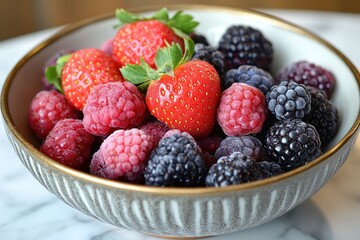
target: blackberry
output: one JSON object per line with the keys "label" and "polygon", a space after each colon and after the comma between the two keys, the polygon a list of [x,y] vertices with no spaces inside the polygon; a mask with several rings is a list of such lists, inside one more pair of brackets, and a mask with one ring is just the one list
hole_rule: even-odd
{"label": "blackberry", "polygon": [[241,152],[241,153],[250,157],[256,161],[259,161],[264,157],[265,153],[263,146],[260,140],[255,137],[248,135],[243,135],[245,136],[233,137],[228,137],[223,140],[220,144],[219,148],[217,149],[215,153],[215,157],[218,159],[224,156],[226,156],[230,155],[234,152]]}
{"label": "blackberry", "polygon": [[224,65],[224,54],[214,48],[215,47],[205,45],[200,43],[196,43],[198,44],[195,44],[194,53],[192,57],[192,59],[197,59],[205,61],[209,63],[214,66],[214,67],[220,76],[224,73],[225,70]]}
{"label": "blackberry", "polygon": [[264,146],[271,158],[280,165],[283,170],[290,170],[299,167],[317,158],[321,153],[321,141],[318,133],[315,127],[298,119],[293,119],[291,120],[286,120],[277,122],[271,127],[266,136]]}
{"label": "blackberry", "polygon": [[293,81],[307,86],[311,86],[316,88],[320,90],[324,90],[327,94],[329,98],[330,97],[334,88],[335,83],[335,79],[333,75],[330,71],[315,64],[307,61],[298,61],[280,70],[276,77],[277,81]]}
{"label": "blackberry", "polygon": [[273,48],[271,42],[266,39],[262,33],[258,30],[248,26],[239,25],[235,25],[228,28],[220,40],[218,48],[225,56],[225,66],[226,70],[235,69],[242,65],[254,65],[265,70],[269,70],[273,57]]}
{"label": "blackberry", "polygon": [[307,88],[311,95],[311,109],[310,113],[305,116],[304,121],[309,123],[313,125],[317,130],[320,136],[322,144],[326,144],[332,139],[336,132],[338,128],[339,124],[339,119],[338,110],[336,106],[328,99],[325,91],[319,90],[313,87],[307,87]]}
{"label": "blackberry", "polygon": [[206,174],[206,168],[202,156],[201,150],[193,139],[189,138],[187,134],[174,133],[168,137],[165,137],[161,139],[157,147],[151,153],[148,164],[145,169],[144,175],[145,177],[145,185],[162,186],[186,186],[186,187],[202,185]]}
{"label": "blackberry", "polygon": [[255,66],[247,65],[243,65],[235,69],[231,69],[225,73],[224,77],[221,79],[225,89],[229,87],[235,82],[245,83],[250,85],[259,89],[265,94],[267,93],[274,84],[274,81],[272,76],[267,72]]}
{"label": "blackberry", "polygon": [[190,34],[190,38],[194,41],[195,44],[200,43],[206,45],[206,46],[210,44],[209,43],[207,39],[204,35],[198,33],[194,33],[194,32]]}
{"label": "blackberry", "polygon": [[271,89],[266,95],[266,101],[268,105],[268,108],[272,114],[275,114],[276,118],[280,120],[291,119],[302,119],[305,115],[309,113],[311,109],[311,96],[304,85],[293,82],[282,82],[277,85],[274,85]]}
{"label": "blackberry", "polygon": [[222,157],[211,167],[205,180],[205,185],[209,187],[220,187],[238,184],[249,182],[256,180],[258,180],[261,173],[257,162],[250,158],[250,157],[239,152],[235,152],[230,155]]}
{"label": "blackberry", "polygon": [[266,161],[262,161],[258,163],[263,178],[266,178],[278,175],[284,172],[284,171],[279,164],[275,162]]}

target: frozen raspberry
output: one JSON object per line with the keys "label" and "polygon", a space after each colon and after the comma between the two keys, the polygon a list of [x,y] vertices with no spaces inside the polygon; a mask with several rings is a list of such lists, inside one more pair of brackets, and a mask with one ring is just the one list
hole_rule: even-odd
{"label": "frozen raspberry", "polygon": [[77,119],[63,119],[56,123],[54,127],[50,132],[46,138],[40,149],[41,153],[42,152],[56,161],[75,169],[81,169],[85,163],[89,160],[91,150],[91,146],[94,140],[94,136],[87,132],[83,126],[81,120]]}
{"label": "frozen raspberry", "polygon": [[48,91],[44,90],[37,93],[30,104],[29,110],[28,114],[29,124],[31,128],[40,139],[45,139],[51,130],[59,120],[69,118],[78,118],[78,112],[69,104],[64,96],[55,90]]}
{"label": "frozen raspberry", "polygon": [[145,185],[162,186],[197,186],[202,185],[207,171],[204,163],[200,149],[192,138],[189,138],[189,134],[180,133],[175,133],[167,137],[162,138],[158,145],[151,154],[148,164],[145,169]]}
{"label": "frozen raspberry", "polygon": [[268,107],[271,113],[275,115],[277,119],[281,120],[290,119],[302,119],[305,115],[309,113],[311,109],[311,95],[307,90],[305,85],[294,82],[286,82],[284,81],[277,85],[274,85],[271,89],[266,95],[266,100]]}
{"label": "frozen raspberry", "polygon": [[335,79],[333,75],[330,71],[315,64],[307,61],[298,61],[280,70],[276,77],[278,82],[285,81],[293,81],[307,86],[311,86],[316,88],[320,90],[324,90],[330,98],[334,88],[335,83]]}
{"label": "frozen raspberry", "polygon": [[265,154],[265,151],[262,144],[260,140],[253,136],[247,135],[246,136],[230,137],[228,137],[222,141],[219,147],[216,151],[214,156],[218,159],[223,156],[227,156],[232,154],[234,152],[240,152],[250,157],[256,161],[260,161],[264,158]]}
{"label": "frozen raspberry", "polygon": [[228,28],[223,36],[221,37],[218,48],[225,56],[225,66],[226,70],[235,69],[242,65],[254,65],[265,70],[269,70],[273,57],[273,50],[271,42],[267,40],[263,34],[258,30],[251,27],[239,25],[235,25]]}
{"label": "frozen raspberry", "polygon": [[213,47],[199,43],[195,44],[194,53],[192,57],[192,59],[197,59],[205,61],[211,64],[215,68],[219,75],[220,76],[225,72],[224,61],[224,54]]}
{"label": "frozen raspberry", "polygon": [[287,120],[276,122],[270,129],[267,134],[264,146],[272,160],[280,165],[282,169],[287,170],[294,169],[311,161],[321,155],[321,141],[318,133],[315,127],[298,119],[293,119],[291,120]]}
{"label": "frozen raspberry", "polygon": [[259,89],[243,83],[235,83],[222,93],[220,104],[217,111],[217,119],[219,124],[227,136],[235,136],[251,134],[260,132],[266,119],[267,112],[264,94]]}
{"label": "frozen raspberry", "polygon": [[108,134],[117,129],[126,129],[135,127],[141,124],[147,115],[147,110],[143,95],[138,90],[135,85],[129,82],[109,82],[104,84],[100,84],[94,87],[87,100],[83,110],[84,118],[83,120],[85,129],[94,135],[99,136]]}
{"label": "frozen raspberry", "polygon": [[225,88],[225,89],[231,86],[234,82],[245,83],[259,89],[266,95],[266,94],[274,84],[274,80],[272,76],[267,72],[255,66],[247,65],[243,65],[236,69],[231,69],[225,73],[224,77],[221,79]]}
{"label": "frozen raspberry", "polygon": [[117,130],[108,136],[101,145],[98,151],[94,154],[90,164],[90,173],[101,177],[109,179],[133,182],[141,181],[143,178],[143,172],[152,149],[152,143],[150,137],[141,130],[135,128],[128,130]]}
{"label": "frozen raspberry", "polygon": [[155,148],[158,144],[158,143],[165,134],[165,133],[169,131],[170,129],[168,126],[163,123],[159,121],[155,120],[155,121],[148,122],[140,126],[139,129],[142,130],[152,138],[153,144]]}

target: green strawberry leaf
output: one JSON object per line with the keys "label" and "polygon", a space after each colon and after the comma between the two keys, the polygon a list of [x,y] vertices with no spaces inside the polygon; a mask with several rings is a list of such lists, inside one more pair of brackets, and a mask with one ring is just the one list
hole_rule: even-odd
{"label": "green strawberry leaf", "polygon": [[195,28],[196,27],[200,24],[198,23],[200,22],[194,21],[192,16],[188,14],[184,14],[183,11],[178,11],[170,20],[167,24],[168,25],[175,31],[179,30],[184,33],[187,34],[189,34],[193,32]]}
{"label": "green strawberry leaf", "polygon": [[63,93],[62,85],[61,80],[62,70],[64,66],[69,59],[72,55],[73,54],[67,54],[58,58],[56,62],[56,65],[47,67],[45,71],[45,76],[49,84],[53,85],[59,92]]}
{"label": "green strawberry leaf", "polygon": [[121,27],[123,25],[135,22],[142,20],[144,20],[145,19],[135,14],[128,12],[125,10],[121,8],[122,9],[116,9],[115,11],[115,15],[116,17],[119,21],[120,23],[115,27]]}
{"label": "green strawberry leaf", "polygon": [[154,14],[150,19],[154,19],[165,22],[169,21],[169,17],[168,13],[167,8],[163,8],[161,9]]}

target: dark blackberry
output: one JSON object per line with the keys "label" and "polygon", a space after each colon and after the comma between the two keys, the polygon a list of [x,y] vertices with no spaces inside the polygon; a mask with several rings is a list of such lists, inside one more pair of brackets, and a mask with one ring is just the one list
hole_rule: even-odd
{"label": "dark blackberry", "polygon": [[247,65],[243,65],[235,69],[231,69],[225,73],[225,74],[221,79],[225,89],[226,89],[231,86],[234,82],[245,83],[250,85],[259,89],[265,94],[267,93],[274,84],[274,81],[272,76],[267,72],[255,66]]}
{"label": "dark blackberry", "polygon": [[162,138],[156,148],[152,152],[144,173],[146,185],[161,186],[197,186],[202,185],[206,174],[206,168],[203,160],[201,151],[194,140],[190,138],[187,134],[174,133],[167,137]]}
{"label": "dark blackberry", "polygon": [[228,137],[223,140],[220,144],[219,148],[217,149],[215,153],[215,157],[218,159],[224,156],[226,156],[230,155],[234,152],[240,152],[250,157],[256,161],[260,161],[264,156],[265,152],[262,144],[260,140],[255,137],[248,135],[243,135],[245,136],[233,137]]}
{"label": "dark blackberry", "polygon": [[313,125],[317,130],[320,136],[321,141],[323,145],[327,143],[332,139],[336,132],[338,128],[339,124],[339,119],[338,110],[336,106],[328,99],[325,91],[319,90],[313,87],[307,87],[307,88],[311,95],[311,109],[310,113],[305,116],[303,120]]}
{"label": "dark blackberry", "polygon": [[209,43],[207,39],[204,35],[197,33],[194,32],[190,34],[190,38],[194,41],[195,44],[200,43],[205,45],[209,45]]}
{"label": "dark blackberry", "polygon": [[214,67],[220,76],[224,73],[225,69],[224,64],[224,54],[214,48],[214,47],[205,45],[200,43],[196,43],[198,44],[195,44],[194,55],[193,53],[192,59],[197,59],[205,61],[209,63],[214,66]]}
{"label": "dark blackberry", "polygon": [[266,178],[278,175],[284,172],[284,171],[278,163],[274,162],[264,161],[262,161],[258,163],[260,170],[261,173],[263,178]]}
{"label": "dark blackberry", "polygon": [[277,81],[293,81],[307,86],[311,86],[316,88],[320,90],[324,90],[327,94],[329,98],[330,97],[334,88],[335,83],[335,79],[333,75],[330,71],[323,68],[307,61],[298,61],[280,70],[276,77]]}
{"label": "dark blackberry", "polygon": [[277,85],[274,85],[271,89],[266,95],[266,101],[269,109],[271,113],[275,115],[277,119],[281,120],[290,119],[302,119],[305,115],[309,113],[311,109],[311,96],[304,85],[293,82],[282,82]]}
{"label": "dark blackberry", "polygon": [[205,185],[209,187],[220,187],[238,184],[249,182],[259,179],[259,175],[261,175],[257,162],[246,155],[239,152],[235,152],[230,155],[222,157],[211,167],[205,180]]}
{"label": "dark blackberry", "polygon": [[291,120],[287,120],[276,122],[270,129],[267,134],[264,145],[270,157],[276,162],[285,170],[290,170],[303,165],[317,158],[321,153],[321,141],[318,133],[315,127],[298,119],[293,119]]}
{"label": "dark blackberry", "polygon": [[266,39],[262,33],[258,30],[248,26],[239,25],[235,25],[228,28],[220,40],[218,48],[225,56],[225,66],[226,70],[235,69],[242,65],[254,65],[265,70],[269,70],[273,57],[273,48],[271,42]]}

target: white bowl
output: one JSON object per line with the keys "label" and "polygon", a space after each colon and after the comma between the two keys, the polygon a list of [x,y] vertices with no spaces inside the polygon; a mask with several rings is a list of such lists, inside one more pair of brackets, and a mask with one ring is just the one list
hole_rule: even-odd
{"label": "white bowl", "polygon": [[[248,25],[258,29],[274,44],[274,60],[271,71],[275,73],[282,67],[298,60],[309,60],[331,70],[337,79],[337,84],[333,97],[341,117],[340,129],[326,150],[319,158],[304,166],[278,176],[254,182],[221,188],[162,188],[136,185],[104,179],[69,168],[54,161],[43,154],[38,149],[40,143],[28,127],[27,118],[27,109],[32,98],[41,89],[40,72],[45,61],[57,51],[63,49],[74,49],[99,46],[106,40],[114,36],[116,20],[112,14],[72,24],[37,46],[18,62],[6,80],[1,94],[1,108],[8,137],[22,162],[40,183],[67,204],[90,216],[113,225],[152,235],[163,236],[192,237],[218,235],[242,230],[260,225],[284,214],[312,196],[334,175],[347,158],[356,139],[360,121],[359,112],[360,106],[359,73],[348,59],[330,44],[305,30],[274,17],[261,13],[249,10],[193,5],[168,7],[173,12],[180,9],[193,15],[200,23],[198,32],[205,35],[215,47],[220,37],[227,27],[234,24]],[[137,9],[145,15],[149,15],[158,8]]]}

